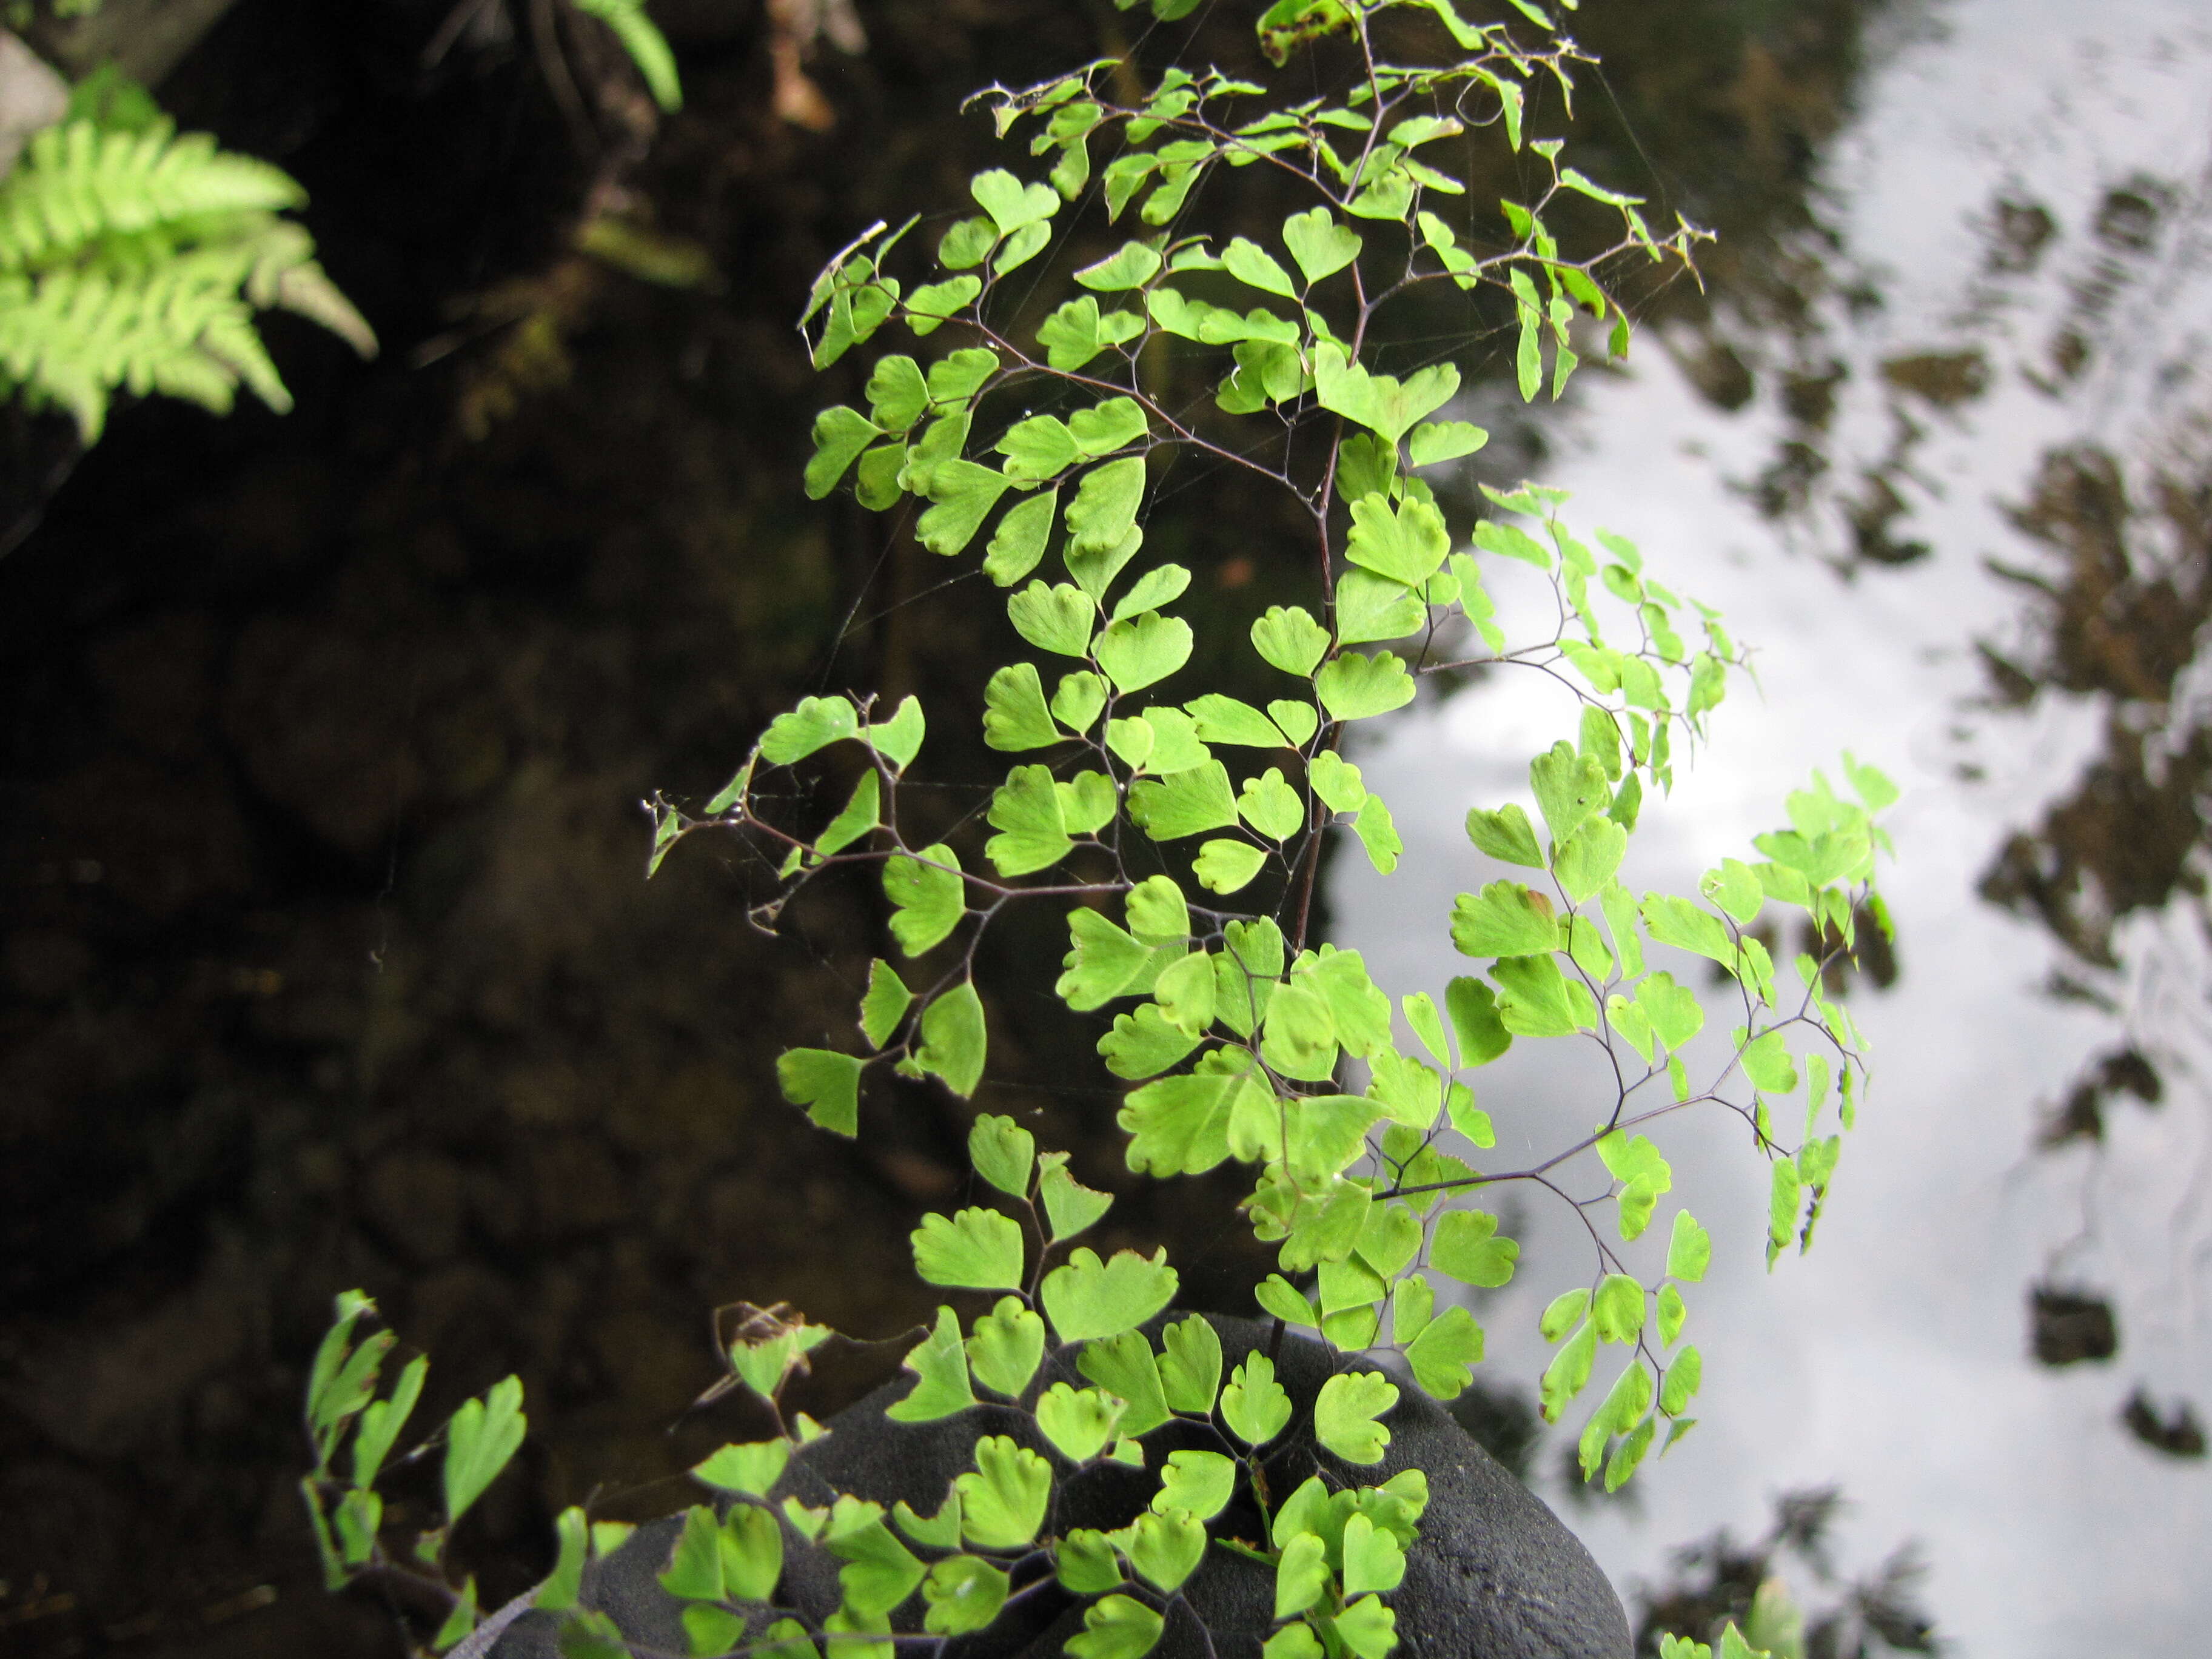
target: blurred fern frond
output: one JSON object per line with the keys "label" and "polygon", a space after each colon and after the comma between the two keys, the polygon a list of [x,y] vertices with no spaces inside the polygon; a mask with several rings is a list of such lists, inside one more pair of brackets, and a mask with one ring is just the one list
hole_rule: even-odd
{"label": "blurred fern frond", "polygon": [[377,343],[367,323],[315,262],[311,234],[280,214],[305,202],[305,191],[283,171],[262,161],[220,150],[207,134],[178,135],[166,118],[121,125],[73,118],[38,132],[0,186],[0,386],[71,413],[88,444],[97,440],[117,390],[184,397],[218,413],[228,412],[240,384],[281,413],[292,401],[253,325],[257,310],[279,307],[310,318],[369,356]]}
{"label": "blurred fern frond", "polygon": [[682,94],[676,64],[666,38],[644,11],[644,0],[573,0],[577,9],[605,23],[630,58],[657,104],[665,111],[672,112],[682,106]]}

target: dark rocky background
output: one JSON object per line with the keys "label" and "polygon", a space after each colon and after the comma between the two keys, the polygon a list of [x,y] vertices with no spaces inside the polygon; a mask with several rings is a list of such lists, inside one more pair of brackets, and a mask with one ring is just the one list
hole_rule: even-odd
{"label": "dark rocky background", "polygon": [[[604,37],[565,25],[549,53],[522,5],[485,4],[434,65],[424,62],[449,0],[240,0],[159,88],[181,124],[279,162],[307,185],[325,263],[385,343],[369,365],[306,325],[268,325],[296,412],[131,406],[84,456],[53,417],[6,416],[0,580],[0,1654],[397,1655],[404,1644],[386,1608],[322,1593],[298,1497],[301,1375],[336,1291],[359,1285],[434,1363],[422,1423],[511,1370],[526,1382],[532,1438],[462,1540],[492,1603],[543,1570],[551,1510],[598,1492],[606,1513],[652,1513],[678,1502],[670,1474],[750,1425],[724,1407],[684,1414],[714,1373],[710,1310],[738,1298],[787,1301],[878,1346],[830,1353],[813,1384],[821,1412],[885,1376],[927,1302],[908,1273],[904,1235],[921,1207],[958,1196],[965,1110],[919,1089],[874,1097],[864,1150],[812,1133],[775,1092],[774,1053],[843,1026],[882,918],[860,888],[795,908],[779,942],[747,930],[738,855],[693,842],[648,886],[642,796],[710,793],[779,708],[825,685],[925,691],[947,778],[979,780],[974,665],[1001,626],[973,586],[917,599],[945,569],[848,501],[807,504],[797,487],[813,410],[858,390],[854,369],[814,376],[791,322],[821,261],[873,218],[960,204],[988,135],[959,99],[1125,49],[1134,24],[1101,0],[861,0],[864,51],[817,50],[805,88],[777,68],[779,16],[752,0],[661,0],[690,103],[659,127]],[[1806,168],[1845,110],[1869,5],[1589,0],[1581,29],[1608,65],[1583,105],[1589,172],[1644,188],[1724,234],[1715,288],[1762,315],[1802,308]],[[1128,1188],[1090,1038],[1044,995],[1058,948],[1047,931],[1007,941],[994,1041],[1016,1080],[980,1103],[1030,1113],[1092,1184]],[[1166,492],[1150,533],[1199,571],[1202,605],[1241,619],[1285,582],[1261,509],[1196,477]],[[1127,1194],[1112,1241],[1170,1243],[1194,1305],[1240,1310],[1256,1264],[1219,1188]],[[573,250],[574,228],[612,210],[706,258],[715,276],[690,289],[653,286]],[[1708,340],[1708,303],[1681,285],[1650,299],[1729,398],[1741,362]],[[1226,7],[1148,52],[1247,58],[1243,9]],[[1542,441],[1533,428],[1492,446],[1516,475]]]}

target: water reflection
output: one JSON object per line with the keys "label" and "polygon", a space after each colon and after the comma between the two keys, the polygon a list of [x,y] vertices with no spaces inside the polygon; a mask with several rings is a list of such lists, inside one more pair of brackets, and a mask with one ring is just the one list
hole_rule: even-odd
{"label": "water reflection", "polygon": [[[826,901],[774,955],[738,927],[738,881],[705,856],[641,889],[634,800],[655,786],[708,793],[769,714],[829,684],[924,692],[939,743],[974,741],[971,675],[993,614],[961,591],[914,606],[937,562],[851,507],[794,508],[813,412],[859,390],[811,374],[789,325],[822,258],[875,216],[964,198],[969,173],[1002,161],[959,98],[1125,49],[1134,15],[1058,0],[871,0],[864,58],[823,52],[805,72],[841,118],[823,136],[781,25],[840,9],[653,0],[690,81],[686,111],[627,179],[633,221],[701,242],[728,290],[650,289],[567,252],[596,189],[529,40],[464,40],[426,73],[441,17],[511,18],[521,6],[261,7],[284,27],[216,31],[172,106],[244,150],[286,156],[333,228],[331,264],[394,346],[373,370],[284,361],[302,410],[278,428],[151,406],[116,424],[32,539],[0,560],[0,696],[10,749],[0,855],[14,908],[0,945],[1,1287],[0,1577],[76,1607],[32,1635],[70,1641],[161,1614],[200,1635],[208,1583],[279,1586],[271,1647],[319,1655],[389,1648],[380,1621],[342,1643],[297,1526],[296,1374],[339,1287],[363,1284],[456,1391],[516,1370],[528,1384],[535,1462],[477,1513],[485,1595],[538,1572],[550,1511],[606,1483],[643,1510],[670,1499],[647,1483],[747,1426],[679,1414],[711,1370],[705,1310],[737,1294],[787,1296],[851,1330],[886,1336],[909,1323],[908,1211],[955,1191],[964,1122],[936,1101],[886,1113],[874,1148],[846,1157],[774,1098],[773,1057],[786,1030],[842,1029],[854,996],[829,963],[866,958],[874,900]],[[1847,113],[1869,0],[1589,0],[1577,24],[1609,69],[1581,106],[1603,176],[1632,179],[1644,150],[1748,283],[1803,224],[1807,170]],[[1150,544],[1201,573],[1188,603],[1248,620],[1269,601],[1271,523],[1228,484],[1186,470],[1159,493]],[[1014,1111],[1041,1106],[1102,1184],[1122,1164],[1112,1093],[1045,1000],[994,1011]],[[1214,1224],[1175,1246],[1189,1293],[1243,1308],[1255,1266]],[[0,547],[62,483],[75,450],[22,450],[1,488]],[[1115,1213],[1133,1244],[1226,1210],[1127,1193]],[[1196,10],[1190,61],[1249,54],[1251,7]],[[1012,951],[1002,983],[1048,987],[1065,944],[1038,929],[1030,971]],[[895,1363],[890,1350],[848,1356],[820,1410]],[[1469,200],[1523,193],[1504,161]],[[1185,47],[1152,31],[1148,73]]]}
{"label": "water reflection", "polygon": [[[2131,915],[2182,921],[2203,911],[2206,789],[2212,781],[2212,726],[2188,687],[2212,605],[2212,476],[2203,449],[2207,410],[2191,350],[2204,317],[2200,254],[2209,230],[2203,186],[2101,155],[2090,189],[2039,199],[2008,171],[1963,222],[1972,266],[1952,291],[1872,265],[1881,243],[1837,235],[1837,258],[1795,265],[1806,300],[1786,331],[1713,335],[1687,363],[1707,400],[1731,412],[1755,400],[1754,362],[1767,364],[1778,429],[1769,459],[1737,485],[1784,540],[1854,573],[1946,556],[1974,558],[2022,596],[2017,609],[1974,644],[1989,684],[1976,705],[1997,722],[2059,697],[2097,710],[2102,730],[2071,782],[2006,839],[1977,884],[1984,900],[2041,923],[2069,957],[2050,974],[2048,993],[2106,1008],[2124,1031],[2051,1094],[2035,1140],[2043,1150],[2105,1141],[2106,1109],[2125,1099],[2154,1109],[2168,1100],[2162,1066],[2185,1070],[2197,1021],[2169,1030],[2134,992],[2158,957],[2155,938],[2120,939]],[[2084,61],[2147,60],[2108,77],[2132,98],[2145,77],[2202,75],[2203,29],[2162,36],[2152,6],[2110,13],[2108,41],[2085,43]],[[2114,1319],[2103,1297],[2044,1285],[2029,1299],[2032,1351],[2051,1366],[2112,1357]],[[2016,480],[1974,449],[1976,437],[2014,418],[2022,392],[2032,392],[2067,426],[2097,434],[2048,446]],[[1962,475],[1966,487],[1996,490],[2010,536],[1991,551],[1986,526],[1961,536],[1939,509]],[[2172,1455],[2202,1456],[2202,1437],[2170,1430],[2189,1410],[2162,1419],[2134,1396],[2122,1419],[2143,1443]],[[1942,343],[1882,352],[1912,329],[1865,326],[1892,307],[1934,325]],[[2085,1349],[2065,1334],[2075,1307],[2098,1310],[2106,1339]],[[1996,395],[1978,430],[1964,411]],[[1954,439],[1949,465],[1930,447],[1945,434]],[[1980,768],[1960,761],[1961,781],[1980,781]],[[2090,119],[2086,136],[2094,149],[2106,123]]]}
{"label": "water reflection", "polygon": [[[1845,1577],[1836,1567],[1832,1534],[1846,1503],[1837,1487],[1783,1493],[1774,1500],[1772,1522],[1759,1538],[1739,1542],[1725,1527],[1674,1553],[1669,1580],[1644,1595],[1638,1630],[1638,1653],[1656,1656],[1661,1634],[1682,1634],[1696,1639],[1732,1620],[1759,1639],[1796,1633],[1808,1659],[1869,1659],[1883,1653],[1934,1654],[1943,1650],[1933,1616],[1923,1605],[1924,1563],[1914,1545],[1903,1545],[1864,1574]],[[1780,1610],[1775,1588],[1792,1568],[1796,1577],[1819,1588],[1810,1607]]]}
{"label": "water reflection", "polygon": [[[1932,12],[1942,29],[1887,58],[1815,172],[1814,220],[1706,316],[1674,322],[1667,361],[1589,394],[1578,424],[1554,433],[1552,479],[1577,489],[1577,516],[1638,535],[1655,565],[1695,592],[1730,595],[1732,628],[1763,646],[1764,702],[1723,712],[1715,751],[1680,789],[1636,882],[1681,883],[1770,823],[1783,790],[1848,742],[1908,775],[1895,890],[1905,963],[1867,964],[1853,1010],[1880,1044],[1881,1092],[1848,1156],[1820,1248],[1789,1284],[1769,1285],[1749,1261],[1723,1272],[1697,1312],[1707,1354],[1729,1354],[1705,1428],[1656,1472],[1641,1519],[1601,1505],[1584,1530],[1626,1582],[1667,1583],[1663,1546],[1730,1514],[1748,1523],[1778,1484],[1841,1481],[1862,1507],[1841,1531],[1862,1561],[1911,1532],[1929,1540],[1929,1601],[1965,1654],[2195,1650],[2212,1600],[2200,1563],[2212,1516],[2202,1419],[2212,1357],[2204,1295],[2212,1240],[2205,833],[2212,709],[2202,635],[2212,593],[2212,400],[2196,367],[2212,333],[2212,215],[2204,164],[2212,37],[2195,9],[2138,0],[2095,9],[1965,0]],[[1488,686],[1362,762],[1398,811],[1410,853],[1462,863],[1455,814],[1522,794],[1512,757],[1553,738],[1561,711]],[[1346,870],[1337,898],[1353,943],[1414,988],[1454,970],[1431,919],[1449,892],[1403,896]],[[1500,1123],[1554,1120],[1578,1082],[1563,1060],[1498,1066],[1484,1100]],[[1676,1164],[1692,1204],[1758,1203],[1717,1144]],[[1556,1285],[1528,1285],[1486,1309],[1493,1354],[1525,1367],[1540,1352],[1517,1333]]]}

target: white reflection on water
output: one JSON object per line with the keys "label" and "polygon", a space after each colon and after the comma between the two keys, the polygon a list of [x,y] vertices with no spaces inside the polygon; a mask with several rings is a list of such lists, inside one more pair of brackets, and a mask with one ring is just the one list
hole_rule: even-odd
{"label": "white reflection on water", "polygon": [[[1878,1072],[1811,1256],[1761,1269],[1765,1169],[1719,1115],[1673,1131],[1677,1188],[1716,1233],[1716,1268],[1692,1304],[1691,1335],[1707,1352],[1704,1425],[1642,1476],[1644,1513],[1566,1511],[1623,1588],[1661,1577],[1668,1548],[1723,1523],[1755,1535],[1779,1491],[1839,1480],[1855,1507],[1843,1533],[1847,1560],[1863,1565],[1908,1534],[1929,1547],[1929,1602],[1966,1659],[2204,1654],[2212,1603],[2212,1464],[2161,1460],[2123,1432],[2117,1412],[2136,1382],[2212,1407],[2212,1328],[2197,1181],[2209,1157],[2203,935],[2192,915],[2132,917],[2118,936],[2130,968],[2108,981],[2169,1071],[2166,1106],[2111,1110],[2102,1160],[2028,1155],[2039,1114],[2087,1056],[2118,1040],[2115,1019],[2039,991],[2064,955],[2041,929],[1981,902],[1973,885],[2005,837],[2071,787],[2104,727],[2103,702],[2045,693],[2024,714],[1991,714],[1972,641],[2016,632],[2020,594],[1984,573],[1984,556],[2022,556],[2000,503],[2021,499],[2045,450],[2089,440],[2140,465],[2205,459],[2200,423],[2212,400],[2196,368],[2212,331],[2212,33],[2200,8],[2145,0],[1984,0],[1944,9],[1942,33],[1889,61],[1826,169],[1850,254],[1876,272],[1887,304],[1870,318],[1836,319],[1832,346],[1863,371],[1894,352],[1955,349],[1963,326],[1990,357],[1991,391],[1951,415],[1923,410],[1908,527],[1936,556],[1845,583],[1778,538],[1727,483],[1758,473],[1781,430],[1765,399],[1734,417],[1713,412],[1648,348],[1632,376],[1590,388],[1547,480],[1574,490],[1571,521],[1632,534],[1665,580],[1725,605],[1735,636],[1759,646],[1762,696],[1740,690],[1671,801],[1648,807],[1626,878],[1686,892],[1700,871],[1779,822],[1782,793],[1847,745],[1887,768],[1907,791],[1890,824],[1904,859],[1885,879],[1901,933],[1903,978],[1887,996],[1854,992]],[[1386,986],[1437,989],[1460,969],[1443,926],[1453,892],[1495,877],[1459,829],[1467,806],[1528,799],[1526,757],[1572,730],[1572,710],[1535,675],[1503,678],[1410,720],[1361,760],[1404,830],[1409,875],[1384,882],[1347,857],[1335,876],[1336,937],[1363,950]],[[1479,1080],[1506,1159],[1588,1125],[1599,1079],[1575,1054],[1525,1043]],[[2120,1294],[2123,1352],[2111,1364],[2042,1370],[2026,1354],[2025,1289],[2069,1240],[2065,1273]],[[2142,267],[2087,310],[2087,228],[2103,191],[2145,173],[2176,186],[2166,234]],[[1558,1218],[1529,1205],[1534,1273],[1484,1306],[1492,1358],[1523,1377],[1541,1367],[1534,1314],[1582,1266]],[[2034,276],[1992,289],[1976,224],[2004,194],[2041,202],[2061,235]],[[1871,461],[1891,438],[1887,409],[1847,392],[1832,445]],[[2090,331],[2088,368],[2057,396],[2028,384],[2067,320]]]}

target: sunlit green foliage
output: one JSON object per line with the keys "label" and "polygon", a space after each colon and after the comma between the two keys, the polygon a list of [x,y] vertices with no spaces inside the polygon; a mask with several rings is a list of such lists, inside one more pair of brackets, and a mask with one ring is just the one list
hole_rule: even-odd
{"label": "sunlit green foliage", "polygon": [[[861,236],[821,273],[802,319],[823,368],[902,327],[867,373],[863,403],[821,415],[805,489],[910,513],[921,545],[995,583],[1023,654],[979,666],[984,746],[1013,758],[969,824],[947,832],[921,789],[925,713],[842,691],[809,698],[770,723],[728,786],[695,812],[657,799],[650,869],[695,832],[736,833],[767,854],[776,889],[752,913],[768,927],[805,883],[855,868],[882,890],[890,948],[869,965],[849,1036],[781,1057],[783,1093],[833,1133],[870,1134],[869,1077],[888,1072],[971,1099],[989,1075],[995,1000],[979,947],[1011,906],[1055,906],[1069,937],[1056,995],[1096,1021],[1133,1171],[1164,1176],[1245,1166],[1245,1218],[1278,1256],[1259,1308],[1348,1353],[1395,1350],[1427,1394],[1456,1396],[1484,1359],[1485,1332],[1462,1294],[1537,1273],[1547,1288],[1542,1412],[1556,1423],[1603,1373],[1578,1438],[1584,1474],[1615,1487],[1688,1427],[1704,1357],[1681,1340],[1713,1241],[1684,1207],[1656,1134],[1692,1107],[1735,1113],[1772,1169],[1768,1256],[1811,1238],[1863,1074],[1857,1035],[1808,956],[1777,971],[1764,919],[1793,906],[1847,947],[1870,890],[1889,784],[1846,757],[1847,796],[1817,775],[1778,829],[1681,894],[1632,889],[1632,836],[1743,660],[1717,612],[1666,587],[1620,536],[1577,533],[1558,489],[1485,488],[1481,517],[1462,518],[1419,472],[1480,449],[1449,356],[1391,374],[1370,361],[1376,320],[1417,289],[1493,290],[1515,315],[1521,395],[1559,395],[1592,334],[1619,356],[1632,332],[1613,281],[1624,263],[1686,264],[1699,233],[1652,234],[1638,204],[1561,163],[1559,143],[1524,131],[1531,84],[1571,92],[1584,57],[1529,3],[1514,24],[1468,24],[1446,0],[1420,0],[1464,55],[1438,68],[1379,60],[1369,22],[1401,0],[1293,0],[1260,19],[1261,45],[1279,62],[1319,33],[1358,36],[1369,69],[1342,96],[1280,105],[1261,86],[1174,69],[1134,105],[1115,64],[979,99],[1035,158],[975,176],[971,207],[924,250],[915,221]],[[1011,1118],[981,1114],[970,1133],[971,1203],[914,1231],[919,1278],[992,1303],[970,1318],[947,1305],[909,1351],[896,1421],[940,1422],[987,1404],[969,1468],[931,1518],[852,1500],[778,1512],[837,1559],[844,1604],[820,1629],[749,1629],[750,1589],[770,1578],[770,1492],[810,1425],[784,1419],[778,1394],[826,1332],[763,1314],[726,1348],[730,1377],[774,1408],[781,1436],[718,1453],[694,1473],[731,1507],[693,1510],[665,1577],[699,1653],[792,1638],[888,1654],[888,1618],[918,1598],[927,1631],[951,1636],[989,1624],[1036,1553],[1087,1606],[1077,1659],[1141,1659],[1241,1487],[1263,1500],[1264,1544],[1223,1542],[1275,1574],[1273,1659],[1385,1658],[1399,1643],[1392,1607],[1428,1492],[1419,1471],[1356,1485],[1387,1454],[1400,1387],[1370,1369],[1333,1375],[1302,1426],[1355,1484],[1266,1495],[1249,1483],[1296,1412],[1267,1353],[1228,1365],[1212,1326],[1170,1314],[1180,1281],[1164,1255],[1075,1243],[1111,1203]],[[1389,875],[1405,852],[1388,806],[1342,752],[1356,726],[1412,703],[1425,680],[1474,667],[1541,673],[1565,690],[1567,734],[1528,761],[1527,800],[1469,803],[1467,889],[1436,924],[1471,970],[1393,999],[1359,954],[1309,936],[1313,883],[1332,835]],[[1156,461],[1185,447],[1290,491],[1313,524],[1313,589],[1216,643],[1174,613],[1192,574],[1144,553]],[[1474,1075],[1522,1039],[1588,1045],[1615,1081],[1523,1164],[1502,1156]],[[1051,1532],[1056,1483],[1102,1460],[1147,1468],[1141,1436],[1173,1421],[1208,1441],[1154,1466],[1151,1504],[1118,1532]],[[1471,242],[1436,211],[1462,188],[1432,158],[1484,131],[1522,155],[1536,188]],[[1267,239],[1215,237],[1189,205],[1201,180],[1255,164],[1287,174],[1310,198]],[[1493,1188],[1557,1194],[1572,1162],[1591,1249],[1580,1263],[1524,1261]],[[1024,312],[1036,261],[1079,219],[1109,240],[1057,308]],[[1154,348],[1211,360],[1216,410],[1203,419],[1156,398],[1138,362]],[[467,1416],[457,1493],[494,1468],[516,1403],[496,1391]],[[1275,680],[1263,708],[1195,679],[1200,643],[1231,644]],[[1542,583],[1555,623],[1533,639],[1506,638],[1490,586]],[[1571,250],[1547,222],[1563,195],[1610,217],[1611,243]],[[389,1439],[342,1365],[316,1396],[360,1416],[369,1468]],[[835,813],[808,818],[789,772],[843,768]],[[1036,1451],[1000,1432],[1009,1410],[1034,1419]]]}
{"label": "sunlit green foliage", "polygon": [[314,261],[313,236],[283,212],[304,204],[306,192],[280,168],[254,158],[219,150],[208,134],[179,134],[141,89],[122,84],[110,73],[83,83],[63,121],[36,132],[0,185],[0,391],[68,411],[87,444],[100,436],[112,397],[119,390],[185,398],[216,413],[228,412],[241,383],[272,410],[288,411],[292,400],[254,325],[258,310],[288,308],[331,330],[367,356],[376,349],[370,328]]}
{"label": "sunlit green foliage", "polygon": [[[303,206],[307,192],[278,167],[253,157],[219,150],[209,134],[179,134],[149,94],[106,66],[78,84],[63,120],[33,135],[22,156],[0,181],[0,392],[68,412],[88,445],[99,440],[115,392],[184,398],[220,415],[230,411],[240,385],[281,414],[293,401],[255,326],[258,312],[283,308],[317,322],[368,356],[377,349],[371,327],[314,259],[313,237],[285,211]],[[611,31],[663,111],[680,109],[683,97],[673,53],[642,0],[568,0]],[[101,0],[58,0],[59,18],[96,12]],[[29,0],[9,0],[3,18],[18,29],[31,20]]]}
{"label": "sunlit green foliage", "polygon": [[[306,1407],[307,1430],[315,1454],[315,1466],[301,1484],[328,1584],[336,1589],[359,1573],[385,1568],[392,1562],[380,1535],[385,1511],[378,1480],[392,1473],[391,1453],[413,1413],[426,1379],[428,1361],[419,1355],[406,1364],[389,1394],[379,1398],[382,1366],[396,1341],[388,1331],[374,1330],[356,1340],[362,1320],[375,1316],[375,1304],[357,1291],[337,1297],[335,1322],[320,1346],[311,1367]],[[508,1376],[481,1397],[465,1401],[439,1431],[412,1448],[398,1463],[414,1464],[439,1451],[440,1524],[422,1529],[410,1553],[417,1559],[438,1567],[453,1528],[466,1515],[519,1449],[526,1428],[520,1379]],[[556,1598],[568,1565],[568,1533],[583,1522],[580,1510],[562,1517],[562,1565],[551,1588]],[[342,1469],[338,1452],[350,1442],[350,1455]]]}

